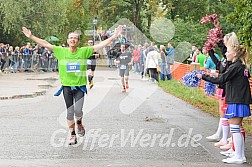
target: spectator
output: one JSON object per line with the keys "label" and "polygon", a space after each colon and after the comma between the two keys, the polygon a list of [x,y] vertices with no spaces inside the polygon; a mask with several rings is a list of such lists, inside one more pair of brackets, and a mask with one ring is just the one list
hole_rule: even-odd
{"label": "spectator", "polygon": [[159,65],[161,69],[160,74],[160,79],[164,81],[167,75],[167,71],[166,67],[167,65],[165,51],[166,53],[165,47],[164,45],[160,45],[160,57],[159,61],[160,59]]}
{"label": "spectator", "polygon": [[141,45],[137,46],[136,44],[134,51],[133,49],[133,56],[134,70],[135,73],[139,73],[140,71],[140,51]]}
{"label": "spectator", "polygon": [[198,53],[198,49],[197,45],[192,45],[192,63],[196,61],[196,57],[199,52]]}
{"label": "spectator", "polygon": [[175,50],[172,45],[170,41],[167,45],[168,46],[168,50],[166,50],[166,56],[167,54],[166,58],[166,62],[167,62],[166,68],[167,72],[166,71],[167,79],[170,80],[172,79],[171,71],[170,70],[170,66],[174,64],[174,52]]}
{"label": "spectator", "polygon": [[153,46],[150,46],[149,49],[149,53],[147,55],[146,62],[146,66],[149,72],[150,78],[150,80],[156,83],[156,81],[157,83],[159,79],[158,78],[158,73],[157,69],[159,54],[157,51],[155,51]]}
{"label": "spectator", "polygon": [[[209,55],[210,54],[207,54],[205,66],[204,66],[206,70],[216,70],[216,65],[215,64]],[[219,60],[220,60],[219,55],[215,53],[214,52],[214,56]]]}
{"label": "spectator", "polygon": [[24,56],[23,60],[24,58],[24,65],[25,71],[29,70],[27,69],[30,68],[31,64],[30,60],[31,54],[31,44],[29,43],[28,42],[23,51]]}
{"label": "spectator", "polygon": [[208,53],[207,52],[204,48],[200,49],[199,48],[199,53],[196,58],[196,61],[195,62],[200,64],[200,69],[203,70],[204,69],[204,65],[206,60],[206,55],[204,55]]}

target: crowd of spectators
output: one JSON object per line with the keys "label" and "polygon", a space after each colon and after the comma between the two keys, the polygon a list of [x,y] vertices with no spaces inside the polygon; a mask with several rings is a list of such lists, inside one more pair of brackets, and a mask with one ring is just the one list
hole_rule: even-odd
{"label": "crowd of spectators", "polygon": [[1,70],[2,72],[7,71],[13,73],[19,72],[23,72],[42,71],[44,72],[49,71],[56,71],[57,69],[57,60],[54,56],[53,52],[50,51],[45,48],[38,46],[40,45],[35,45],[34,47],[29,43],[28,43],[24,46],[19,47],[18,45],[14,47],[8,44],[0,43],[0,60],[1,58],[0,64]]}

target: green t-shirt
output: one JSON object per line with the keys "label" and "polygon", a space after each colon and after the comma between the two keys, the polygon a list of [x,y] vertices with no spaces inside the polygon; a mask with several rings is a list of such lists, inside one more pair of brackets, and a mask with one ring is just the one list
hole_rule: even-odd
{"label": "green t-shirt", "polygon": [[199,54],[197,57],[198,63],[200,63],[200,67],[204,67],[205,59],[206,61],[206,56],[203,54]]}
{"label": "green t-shirt", "polygon": [[77,48],[77,51],[73,53],[71,52],[70,52],[69,48],[65,48],[60,46],[55,46],[54,45],[53,50],[55,56],[58,60],[58,66],[59,70],[60,80],[63,86],[82,86],[87,84],[86,70],[87,68],[86,63],[88,58],[93,55],[93,48],[92,46],[88,47],[85,47]]}

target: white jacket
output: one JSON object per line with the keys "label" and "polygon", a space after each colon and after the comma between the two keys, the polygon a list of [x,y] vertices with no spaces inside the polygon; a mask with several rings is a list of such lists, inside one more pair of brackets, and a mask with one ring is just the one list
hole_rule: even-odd
{"label": "white jacket", "polygon": [[151,51],[147,54],[146,61],[146,68],[156,68],[158,64],[159,53],[158,52],[154,50],[155,51]]}

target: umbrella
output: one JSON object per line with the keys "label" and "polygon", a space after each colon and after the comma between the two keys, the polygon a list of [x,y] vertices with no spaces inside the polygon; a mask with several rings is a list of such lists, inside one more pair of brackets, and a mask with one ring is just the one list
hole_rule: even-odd
{"label": "umbrella", "polygon": [[52,42],[56,42],[60,41],[59,38],[58,38],[54,36],[49,36],[44,39],[47,41]]}

